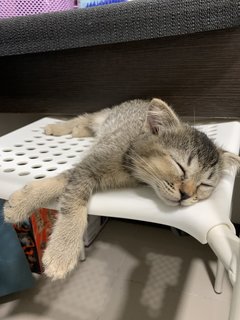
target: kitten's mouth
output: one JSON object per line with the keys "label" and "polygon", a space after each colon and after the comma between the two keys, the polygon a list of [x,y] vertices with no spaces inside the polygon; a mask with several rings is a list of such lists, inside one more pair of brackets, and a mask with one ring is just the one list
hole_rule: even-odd
{"label": "kitten's mouth", "polygon": [[181,206],[185,206],[184,207],[193,205],[199,201],[197,197],[194,197],[190,198],[186,200],[181,201]]}
{"label": "kitten's mouth", "polygon": [[197,197],[196,196],[188,198],[188,199],[183,200],[179,199],[181,200],[175,200],[169,199],[159,194],[158,193],[159,198],[161,198],[164,202],[166,204],[170,206],[177,206],[184,207],[193,205],[199,201]]}
{"label": "kitten's mouth", "polygon": [[170,206],[177,206],[184,207],[193,205],[197,202],[199,201],[195,198],[190,198],[186,200],[172,200],[165,198],[161,197],[161,198],[165,203],[166,204]]}
{"label": "kitten's mouth", "polygon": [[178,206],[183,207],[194,205],[195,203],[199,201],[197,197],[195,196],[189,198],[184,200],[178,199],[175,200],[167,198],[166,195],[161,194],[157,188],[154,188],[157,195],[166,205],[174,207]]}
{"label": "kitten's mouth", "polygon": [[198,201],[190,201],[184,200],[180,201],[182,200],[177,201],[176,199],[176,201],[168,200],[169,199],[165,200],[165,203],[171,206],[178,206],[183,207],[190,206],[196,203]]}

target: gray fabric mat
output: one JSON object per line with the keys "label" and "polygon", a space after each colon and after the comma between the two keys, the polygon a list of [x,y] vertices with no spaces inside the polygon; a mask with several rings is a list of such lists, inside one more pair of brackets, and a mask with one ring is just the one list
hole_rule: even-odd
{"label": "gray fabric mat", "polygon": [[80,9],[58,13],[44,14],[32,16],[6,19],[0,19],[0,56],[30,53],[41,52],[98,45],[115,43],[163,37],[232,27],[240,25],[240,0],[141,0],[131,2],[85,9]]}

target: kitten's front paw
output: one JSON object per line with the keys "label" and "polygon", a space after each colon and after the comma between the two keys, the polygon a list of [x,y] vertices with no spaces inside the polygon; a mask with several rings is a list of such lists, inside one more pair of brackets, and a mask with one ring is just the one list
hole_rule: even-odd
{"label": "kitten's front paw", "polygon": [[72,131],[72,137],[77,138],[91,137],[92,135],[92,134],[89,129],[86,128],[82,126],[75,126]]}
{"label": "kitten's front paw", "polygon": [[6,202],[4,206],[4,218],[5,222],[12,223],[17,223],[21,222],[27,218],[31,212],[32,207],[31,203],[31,199],[28,198],[25,193],[26,187],[13,193],[10,198],[9,201]]}
{"label": "kitten's front paw", "polygon": [[65,135],[71,133],[71,131],[67,126],[66,128],[66,124],[64,122],[62,123],[50,124],[45,127],[44,129],[44,133],[48,135],[52,135],[57,136]]}
{"label": "kitten's front paw", "polygon": [[76,266],[78,262],[78,256],[75,251],[71,247],[63,248],[60,243],[60,245],[56,246],[54,246],[50,243],[48,247],[47,247],[45,251],[42,259],[44,268],[44,273],[45,275],[53,280],[57,280],[66,278],[66,277]]}

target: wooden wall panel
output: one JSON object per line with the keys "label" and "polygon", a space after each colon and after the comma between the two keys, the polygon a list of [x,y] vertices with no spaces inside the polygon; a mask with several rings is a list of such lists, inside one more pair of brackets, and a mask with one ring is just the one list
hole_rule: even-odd
{"label": "wooden wall panel", "polygon": [[74,114],[93,111],[115,104],[128,99],[139,98],[161,97],[174,106],[175,110],[184,116],[209,117],[240,117],[240,28],[230,29],[189,35],[133,42],[122,44],[107,45],[44,53],[4,57],[0,57],[0,72],[1,76],[0,97],[0,112],[29,112],[61,114]]}

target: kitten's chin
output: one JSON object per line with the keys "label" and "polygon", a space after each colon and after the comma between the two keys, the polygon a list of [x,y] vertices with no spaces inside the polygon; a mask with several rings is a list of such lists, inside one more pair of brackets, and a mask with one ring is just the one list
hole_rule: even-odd
{"label": "kitten's chin", "polygon": [[180,202],[178,200],[174,201],[175,200],[170,200],[161,195],[156,189],[155,191],[157,195],[160,199],[160,200],[166,204],[166,205],[171,206],[179,206],[180,204]]}
{"label": "kitten's chin", "polygon": [[162,199],[164,203],[168,205],[169,206],[179,206],[180,204],[180,202],[178,201],[173,201],[166,199]]}

